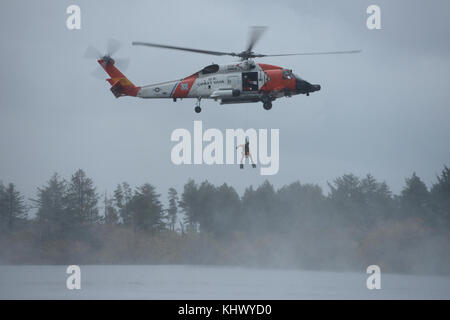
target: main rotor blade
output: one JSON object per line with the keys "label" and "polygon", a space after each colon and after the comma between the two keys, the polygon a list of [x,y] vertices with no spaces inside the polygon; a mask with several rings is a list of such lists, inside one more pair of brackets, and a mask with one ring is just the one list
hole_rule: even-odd
{"label": "main rotor blade", "polygon": [[227,55],[236,56],[236,54],[234,53],[222,52],[218,51],[214,51],[198,49],[182,47],[173,46],[158,44],[143,42],[138,42],[134,41],[133,43],[132,41],[132,45],[137,45],[153,47],[167,49],[179,50],[184,51],[213,55],[220,56]]}
{"label": "main rotor blade", "polygon": [[349,51],[340,51],[320,52],[315,52],[303,53],[283,54],[271,54],[267,55],[263,54],[254,54],[254,57],[271,57],[290,56],[309,55],[323,55],[342,54],[352,54],[359,53],[363,50],[351,50]]}
{"label": "main rotor blade", "polygon": [[108,39],[107,44],[107,55],[112,56],[119,50],[122,45],[118,40],[112,39]]}
{"label": "main rotor blade", "polygon": [[261,37],[264,32],[266,31],[267,27],[265,26],[253,26],[255,27],[251,27],[250,36],[249,35],[248,45],[246,50],[247,52],[251,52],[254,46],[258,41]]}

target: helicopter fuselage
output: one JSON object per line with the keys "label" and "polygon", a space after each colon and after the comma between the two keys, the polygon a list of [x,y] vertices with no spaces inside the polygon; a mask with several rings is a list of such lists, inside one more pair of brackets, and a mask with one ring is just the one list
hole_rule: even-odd
{"label": "helicopter fuselage", "polygon": [[320,85],[312,85],[293,74],[291,70],[285,69],[281,67],[267,64],[260,64],[249,61],[245,61],[237,64],[218,65],[216,64],[210,65],[195,73],[183,79],[154,84],[140,87],[140,89],[137,93],[137,97],[146,98],[162,98],[181,99],[185,98],[210,99],[219,100],[221,104],[257,102],[267,99],[271,101],[284,96],[290,96],[298,94],[308,94],[312,92],[320,90]]}
{"label": "helicopter fuselage", "polygon": [[116,97],[125,96],[134,96],[147,99],[169,98],[174,100],[188,98],[198,99],[196,112],[200,112],[200,99],[213,99],[223,104],[262,102],[265,109],[269,110],[272,106],[272,102],[278,98],[301,94],[307,94],[320,90],[320,85],[313,85],[292,73],[292,70],[273,65],[256,63],[251,60],[246,60],[239,63],[222,65],[212,64],[189,76],[181,79],[143,86],[134,86],[114,65],[114,59],[104,60],[100,58],[99,63],[111,77],[108,81],[112,85],[111,90]]}

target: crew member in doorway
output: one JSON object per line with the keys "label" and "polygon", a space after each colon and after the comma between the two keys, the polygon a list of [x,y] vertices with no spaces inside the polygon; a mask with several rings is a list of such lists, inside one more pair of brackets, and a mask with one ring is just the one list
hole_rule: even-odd
{"label": "crew member in doorway", "polygon": [[245,158],[250,158],[252,165],[253,168],[256,168],[256,165],[253,160],[250,152],[249,145],[249,139],[250,138],[246,137],[245,142],[245,144],[240,145],[236,147],[236,149],[241,148],[242,148],[242,155],[240,165],[240,169],[243,169],[244,167],[243,160],[245,155]]}

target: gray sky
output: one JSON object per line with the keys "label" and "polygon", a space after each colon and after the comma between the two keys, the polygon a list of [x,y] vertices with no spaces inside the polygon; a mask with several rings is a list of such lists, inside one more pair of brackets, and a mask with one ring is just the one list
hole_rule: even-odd
{"label": "gray sky", "polygon": [[[171,185],[180,190],[188,178],[205,179],[217,184],[226,182],[236,187],[239,193],[250,184],[256,185],[267,179],[278,187],[296,180],[318,183],[327,191],[326,182],[350,172],[361,176],[371,172],[377,179],[386,181],[396,194],[400,191],[406,177],[415,171],[429,186],[445,164],[450,165],[450,110],[449,97],[450,45],[448,41],[450,9],[450,1],[266,1],[48,1],[29,1],[7,0],[1,2],[0,16],[2,47],[0,65],[0,181],[15,183],[29,198],[55,171],[68,178],[78,168],[83,168],[102,192],[125,180],[134,186],[147,182],[154,184],[163,195]],[[89,76],[98,65],[82,57],[89,44],[104,49],[107,38],[119,39],[124,45],[116,57],[128,57],[132,61],[125,73],[137,86],[188,76],[211,62],[226,63],[236,61],[229,57],[219,57],[131,46],[133,40],[228,51],[242,51],[246,45],[248,26],[265,24],[269,29],[254,50],[263,53],[364,49],[360,55],[269,58],[258,60],[290,68],[304,79],[322,86],[321,92],[275,101],[272,111],[265,111],[260,103],[222,106],[212,101],[203,101],[203,111],[198,115],[193,112],[195,100],[171,101],[113,97],[106,82]],[[280,170],[276,176],[259,176],[259,170],[239,170],[237,166],[174,166],[170,159],[171,148],[170,133],[177,128],[187,128],[192,132],[195,119],[203,120],[203,128],[280,128]],[[366,7],[371,4],[381,5],[383,30],[366,29]],[[81,31],[66,30],[66,7],[77,3],[81,8]]]}

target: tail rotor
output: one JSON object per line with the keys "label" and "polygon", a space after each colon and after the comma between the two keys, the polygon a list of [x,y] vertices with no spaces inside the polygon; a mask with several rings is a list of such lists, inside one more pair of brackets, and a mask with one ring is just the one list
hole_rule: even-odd
{"label": "tail rotor", "polygon": [[[119,51],[122,46],[121,42],[115,39],[108,39],[106,46],[106,53],[102,54],[97,48],[93,46],[89,46],[85,51],[84,58],[89,59],[95,59],[104,67],[109,64],[113,65],[122,70],[126,70],[129,64],[129,59],[125,58],[112,58],[113,55]],[[104,78],[104,71],[100,68],[98,68],[90,74],[96,78]]]}

